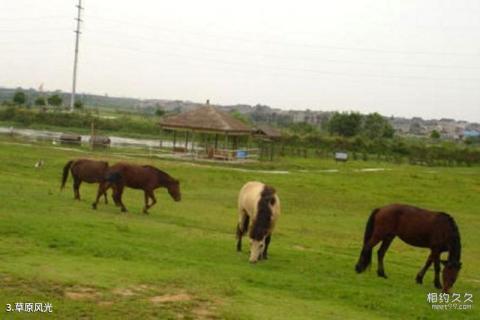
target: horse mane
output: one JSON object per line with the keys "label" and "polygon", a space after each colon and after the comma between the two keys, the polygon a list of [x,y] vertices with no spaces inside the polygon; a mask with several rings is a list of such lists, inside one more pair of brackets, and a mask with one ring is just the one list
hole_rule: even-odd
{"label": "horse mane", "polygon": [[453,266],[460,268],[461,264],[460,262],[461,254],[461,247],[460,234],[456,223],[452,216],[443,212],[438,213],[445,218],[450,226],[452,233],[450,241],[450,247],[448,259],[448,263]]}
{"label": "horse mane", "polygon": [[273,206],[275,203],[275,194],[276,192],[274,188],[269,186],[265,185],[261,193],[260,199],[257,205],[257,212],[254,225],[250,233],[250,238],[257,240],[262,240],[270,228],[271,224],[272,211],[270,206]]}
{"label": "horse mane", "polygon": [[160,176],[169,182],[176,182],[176,180],[167,173],[153,166],[149,165],[142,165],[143,168],[148,168],[153,170]]}

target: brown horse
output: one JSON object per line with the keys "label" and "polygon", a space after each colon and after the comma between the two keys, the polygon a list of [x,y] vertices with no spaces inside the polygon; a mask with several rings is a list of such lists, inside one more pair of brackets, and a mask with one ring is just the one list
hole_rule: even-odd
{"label": "brown horse", "polygon": [[[85,159],[78,159],[76,160],[71,160],[64,166],[63,171],[61,189],[63,189],[67,180],[69,171],[71,172],[73,178],[73,182],[74,198],[80,201],[80,196],[79,189],[82,182],[93,183],[100,183],[104,182],[106,173],[108,168],[108,162]],[[106,189],[103,193],[105,199],[105,203],[108,203]]]}
{"label": "brown horse", "polygon": [[[396,235],[405,242],[413,246],[430,248],[431,252],[424,267],[420,270],[416,277],[416,282],[421,284],[426,271],[434,262],[435,276],[434,284],[437,289],[442,289],[439,277],[440,269],[440,261],[445,265],[442,275],[443,281],[443,291],[448,292],[455,282],[461,267],[460,257],[461,253],[461,247],[459,230],[453,218],[448,214],[441,212],[433,212],[415,207],[406,205],[393,204],[385,207],[373,210],[368,220],[364,236],[364,243],[359,260],[355,268],[358,273],[362,272],[370,265],[372,256],[372,248],[380,242],[382,243],[378,253],[378,276],[386,278],[383,263],[384,255]],[[441,253],[447,251],[449,253],[447,262],[439,260]]]}
{"label": "brown horse", "polygon": [[[105,176],[107,181],[107,184],[100,184],[98,191],[96,200],[91,206],[96,209],[100,196],[111,186],[114,190],[113,197],[116,205],[121,207],[122,212],[126,212],[127,210],[122,201],[122,195],[125,186],[135,189],[140,189],[144,191],[145,201],[143,212],[147,214],[149,209],[157,202],[154,194],[154,190],[160,187],[165,187],[168,191],[171,197],[176,201],[181,201],[180,185],[179,181],[175,179],[166,173],[152,166],[146,165],[142,166],[126,163],[117,163],[109,168]],[[153,202],[149,204],[149,199]]]}

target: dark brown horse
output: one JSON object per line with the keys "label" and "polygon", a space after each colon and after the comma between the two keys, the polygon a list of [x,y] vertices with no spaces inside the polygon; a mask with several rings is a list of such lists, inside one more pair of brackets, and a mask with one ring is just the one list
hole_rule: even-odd
{"label": "dark brown horse", "polygon": [[[148,209],[152,207],[157,202],[154,194],[154,190],[160,187],[165,187],[168,191],[171,197],[176,201],[181,201],[180,185],[179,181],[175,179],[166,173],[152,166],[146,165],[142,166],[126,163],[117,163],[109,168],[105,176],[107,181],[107,184],[100,184],[98,191],[96,200],[91,206],[96,209],[100,196],[111,186],[114,190],[113,197],[116,205],[121,207],[123,213],[127,211],[122,201],[122,195],[125,186],[135,189],[140,189],[144,191],[145,203],[143,210],[144,213],[148,213]],[[153,201],[149,205],[149,198]]]}
{"label": "dark brown horse", "polygon": [[[460,257],[461,253],[461,247],[459,230],[453,218],[448,214],[441,212],[433,212],[415,207],[406,205],[393,204],[382,208],[373,210],[368,220],[364,236],[364,243],[359,260],[355,268],[358,273],[362,272],[370,265],[372,256],[372,248],[382,241],[381,247],[378,251],[378,267],[377,272],[378,276],[386,278],[383,263],[384,255],[396,235],[405,242],[413,246],[430,248],[431,252],[424,267],[420,270],[416,277],[417,283],[421,284],[426,271],[434,262],[435,276],[434,284],[437,289],[442,289],[439,276],[440,270],[440,261],[444,264],[442,276],[443,280],[443,291],[448,292],[455,282],[461,267]],[[447,262],[439,260],[441,253],[447,251],[449,253]]]}
{"label": "dark brown horse", "polygon": [[[80,201],[80,196],[79,189],[82,182],[93,183],[100,183],[104,182],[106,173],[108,168],[108,162],[85,159],[78,159],[76,160],[71,160],[64,166],[63,171],[61,189],[63,189],[67,180],[69,171],[71,172],[73,178],[73,182],[74,198]],[[106,191],[103,194],[105,198],[105,203],[108,203]]]}

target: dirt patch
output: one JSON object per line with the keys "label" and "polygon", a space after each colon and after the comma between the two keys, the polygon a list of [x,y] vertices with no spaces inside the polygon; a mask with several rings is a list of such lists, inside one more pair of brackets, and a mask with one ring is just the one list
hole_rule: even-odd
{"label": "dirt patch", "polygon": [[109,307],[113,305],[114,304],[113,301],[100,301],[99,300],[98,305],[104,307]]}
{"label": "dirt patch", "polygon": [[302,251],[311,251],[312,249],[308,247],[301,245],[293,245],[293,247],[295,250]]}
{"label": "dirt patch", "polygon": [[98,298],[100,294],[99,293],[99,292],[92,288],[84,287],[75,287],[67,289],[64,292],[64,296],[72,300],[94,300]]}
{"label": "dirt patch", "polygon": [[306,249],[306,248],[300,245],[294,245],[293,248],[300,251],[305,251]]}
{"label": "dirt patch", "polygon": [[129,297],[138,295],[142,295],[146,293],[152,292],[159,292],[157,288],[153,286],[145,284],[138,284],[140,285],[131,286],[124,288],[116,288],[112,290],[113,294],[125,297]]}
{"label": "dirt patch", "polygon": [[169,294],[165,295],[156,296],[149,298],[149,301],[153,303],[164,303],[175,302],[190,301],[194,298],[191,295],[183,293],[179,293],[181,294],[167,295]]}
{"label": "dirt patch", "polygon": [[138,285],[131,287],[131,289],[137,292],[141,292],[152,291],[156,290],[157,288],[153,286],[145,284],[141,284],[139,285]]}
{"label": "dirt patch", "polygon": [[133,296],[138,294],[131,289],[129,288],[116,288],[111,291],[115,294],[118,295],[125,297],[128,297]]}

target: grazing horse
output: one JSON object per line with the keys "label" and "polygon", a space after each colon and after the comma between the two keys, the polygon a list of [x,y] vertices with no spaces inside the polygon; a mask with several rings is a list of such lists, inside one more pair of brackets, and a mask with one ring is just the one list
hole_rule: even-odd
{"label": "grazing horse", "polygon": [[249,182],[244,185],[240,191],[238,199],[238,222],[236,234],[237,238],[237,251],[241,251],[241,241],[244,234],[248,231],[250,240],[250,256],[249,261],[255,264],[258,260],[267,259],[268,249],[271,240],[271,236],[277,220],[280,214],[280,200],[276,193],[275,189],[260,182]]}
{"label": "grazing horse", "polygon": [[[461,247],[459,230],[453,218],[445,212],[434,212],[407,205],[393,204],[385,207],[373,210],[366,225],[363,246],[360,257],[355,269],[359,273],[363,272],[371,262],[373,247],[382,241],[381,247],[378,251],[378,276],[386,278],[383,263],[384,255],[396,235],[408,244],[419,247],[430,248],[431,252],[424,267],[420,270],[416,277],[416,282],[421,284],[426,271],[434,262],[435,277],[434,284],[436,288],[442,289],[439,276],[440,270],[440,261],[444,264],[442,276],[443,280],[443,292],[448,292],[455,282],[461,267],[460,257],[461,253]],[[447,262],[439,260],[441,253],[447,251],[449,253]]]}
{"label": "grazing horse", "polygon": [[[108,167],[108,162],[102,161],[93,160],[85,159],[79,159],[75,160],[71,160],[64,165],[63,171],[61,189],[63,189],[67,180],[69,171],[71,172],[74,181],[73,182],[74,198],[80,201],[80,196],[79,189],[82,182],[93,183],[103,183],[105,179],[105,175],[107,171]],[[102,193],[105,199],[105,203],[108,203],[106,190]]]}
{"label": "grazing horse", "polygon": [[[154,194],[154,190],[160,187],[165,187],[172,198],[176,201],[181,201],[180,182],[164,172],[152,166],[146,165],[137,165],[126,163],[117,163],[109,168],[105,176],[107,183],[99,186],[96,200],[91,206],[96,209],[99,199],[104,192],[111,186],[114,191],[113,197],[116,205],[121,207],[122,212],[126,212],[127,210],[122,201],[122,195],[125,186],[135,189],[140,189],[144,191],[145,205],[143,209],[143,213],[147,214],[149,209],[157,202]],[[149,204],[149,199],[153,202]]]}

